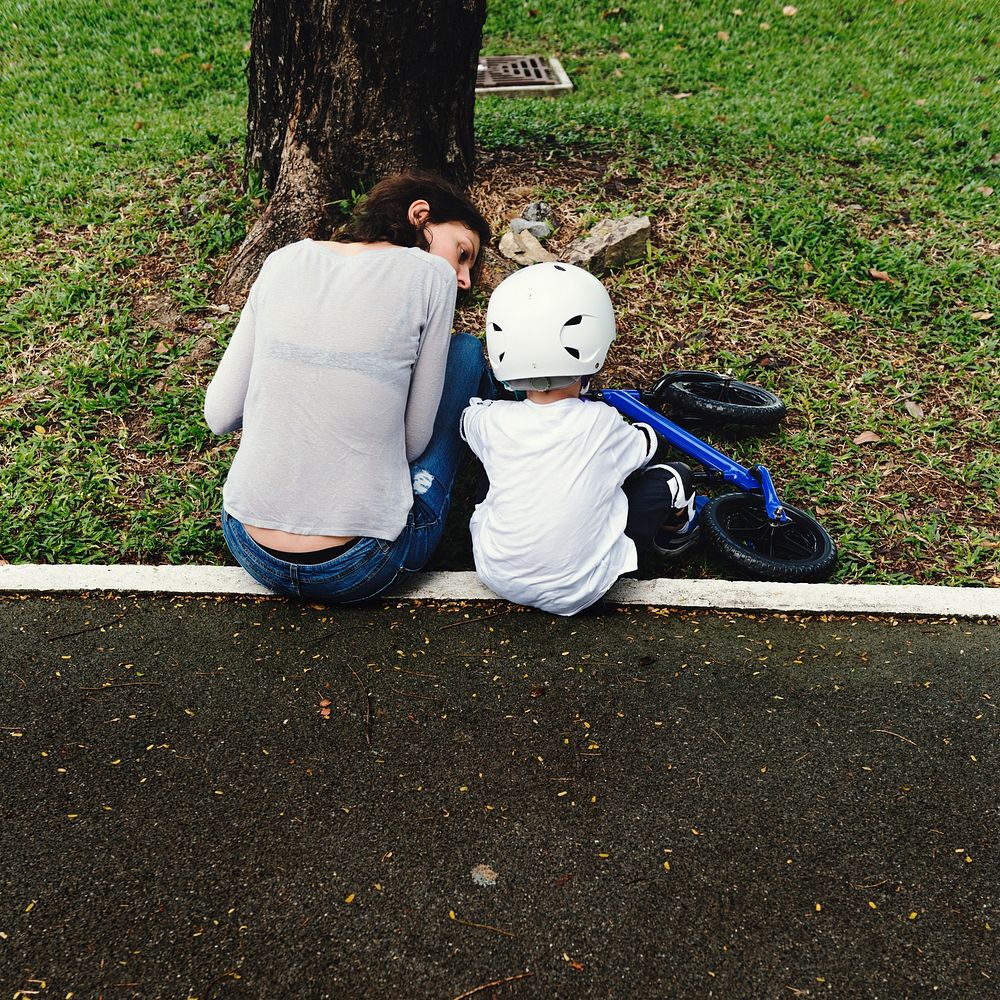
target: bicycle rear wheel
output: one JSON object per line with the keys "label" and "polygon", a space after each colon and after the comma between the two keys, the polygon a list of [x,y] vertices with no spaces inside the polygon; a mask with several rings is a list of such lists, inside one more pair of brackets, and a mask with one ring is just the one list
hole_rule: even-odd
{"label": "bicycle rear wheel", "polygon": [[768,390],[715,373],[700,371],[680,371],[667,374],[657,384],[653,392],[681,413],[723,423],[739,424],[756,427],[775,425],[785,416],[786,409],[781,400]]}

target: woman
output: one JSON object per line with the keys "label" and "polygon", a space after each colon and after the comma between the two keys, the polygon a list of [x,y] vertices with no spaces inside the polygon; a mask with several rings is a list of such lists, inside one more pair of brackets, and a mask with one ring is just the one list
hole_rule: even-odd
{"label": "woman", "polygon": [[222,527],[229,551],[253,578],[277,593],[347,604],[379,595],[403,572],[422,569],[440,540],[461,451],[458,416],[478,389],[485,370],[481,344],[470,334],[451,335],[457,291],[470,289],[478,274],[481,248],[490,240],[489,224],[462,193],[434,175],[411,173],[387,178],[375,186],[355,211],[343,242],[303,240],[272,253],[265,261],[205,399],[205,420],[220,435],[242,428],[241,441],[223,491]]}

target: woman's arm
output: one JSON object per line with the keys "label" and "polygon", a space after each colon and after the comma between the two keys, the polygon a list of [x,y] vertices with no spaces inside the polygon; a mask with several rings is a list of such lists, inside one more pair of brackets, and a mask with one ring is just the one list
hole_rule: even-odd
{"label": "woman's arm", "polygon": [[254,311],[251,298],[243,309],[241,317],[216,373],[206,391],[204,413],[207,424],[215,434],[225,434],[241,428],[243,419],[243,409],[249,382],[255,339]]}
{"label": "woman's arm", "polygon": [[443,388],[458,286],[452,281],[445,283],[434,297],[422,336],[418,355],[412,373],[405,414],[405,440],[407,461],[412,462],[424,452],[430,440]]}

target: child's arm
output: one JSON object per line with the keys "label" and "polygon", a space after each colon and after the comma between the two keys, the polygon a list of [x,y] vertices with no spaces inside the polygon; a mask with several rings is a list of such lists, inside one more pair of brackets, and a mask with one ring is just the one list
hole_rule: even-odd
{"label": "child's arm", "polygon": [[622,474],[623,479],[632,473],[648,464],[657,453],[658,439],[652,427],[642,422],[629,423],[616,411],[610,410],[616,419],[607,439],[606,447],[613,450],[615,458],[615,464]]}
{"label": "child's arm", "polygon": [[485,418],[487,408],[491,405],[492,400],[483,400],[477,397],[470,400],[470,405],[462,412],[459,429],[461,438],[466,442],[477,457],[482,458],[483,446],[482,425]]}

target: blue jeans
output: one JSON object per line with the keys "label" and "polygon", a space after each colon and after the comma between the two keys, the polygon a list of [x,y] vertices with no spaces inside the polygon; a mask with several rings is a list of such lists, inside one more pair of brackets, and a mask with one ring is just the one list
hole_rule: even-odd
{"label": "blue jeans", "polygon": [[422,569],[440,542],[451,501],[451,491],[465,446],[459,435],[459,419],[471,396],[479,394],[485,369],[481,342],[469,333],[454,334],[449,347],[445,380],[430,442],[423,454],[409,466],[415,499],[402,532],[395,540],[361,538],[343,554],[326,562],[310,565],[287,562],[266,551],[249,536],[242,523],[222,510],[222,528],[226,542],[233,556],[249,575],[268,589],[286,596],[319,600],[335,603],[354,603],[378,596],[403,574]]}

